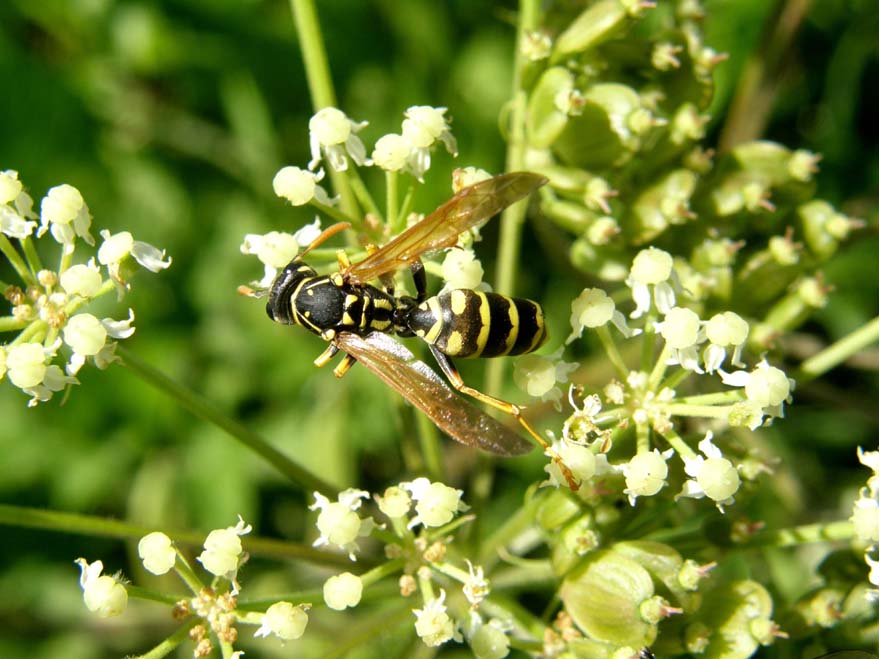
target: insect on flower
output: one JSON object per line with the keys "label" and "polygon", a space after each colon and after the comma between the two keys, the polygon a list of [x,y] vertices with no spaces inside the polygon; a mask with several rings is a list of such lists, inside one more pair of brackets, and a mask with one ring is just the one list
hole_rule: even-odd
{"label": "insect on flower", "polygon": [[[302,260],[303,256],[335,234],[351,226],[345,222],[330,226],[280,272],[269,289],[267,315],[278,323],[300,325],[331,344],[313,363],[322,367],[341,350],[346,355],[333,371],[340,378],[358,361],[427,415],[436,425],[455,440],[500,455],[511,456],[527,452],[531,445],[511,430],[457,396],[435,372],[389,335],[424,339],[453,388],[513,416],[544,449],[548,444],[522,415],[519,407],[467,386],[450,358],[491,357],[529,353],[543,344],[547,336],[542,307],[533,301],[467,289],[456,289],[428,298],[422,254],[455,245],[460,233],[479,226],[511,204],[529,195],[547,181],[543,176],[522,172],[500,175],[462,189],[439,208],[382,247],[370,247],[365,260],[351,264],[343,252],[338,252],[339,272],[321,276]],[[391,274],[404,267],[411,270],[417,297],[395,296]],[[378,280],[380,287],[368,282]]]}

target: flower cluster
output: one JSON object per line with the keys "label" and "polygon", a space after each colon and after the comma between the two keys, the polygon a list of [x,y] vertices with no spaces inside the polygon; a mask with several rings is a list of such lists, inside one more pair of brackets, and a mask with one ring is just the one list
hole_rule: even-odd
{"label": "flower cluster", "polygon": [[[138,554],[146,570],[155,575],[163,575],[173,570],[192,592],[192,597],[178,600],[172,613],[176,620],[197,619],[197,623],[191,626],[189,637],[195,644],[193,655],[197,657],[210,656],[216,643],[231,648],[238,638],[238,624],[257,626],[254,637],[276,636],[283,641],[296,640],[304,634],[311,605],[307,603],[295,605],[287,601],[280,601],[271,605],[262,613],[242,610],[239,606],[240,585],[237,579],[238,570],[248,558],[240,539],[253,529],[240,518],[236,526],[210,531],[204,543],[204,551],[196,558],[213,578],[211,585],[205,585],[172,540],[163,532],[151,532],[138,542]],[[80,567],[84,601],[88,609],[101,617],[119,616],[125,611],[129,595],[126,581],[118,574],[114,576],[102,575],[103,565],[101,561],[90,563],[80,557],[76,562]]]}
{"label": "flower cluster", "polygon": [[[713,443],[713,432],[707,431],[696,452],[683,440],[677,429],[685,421],[711,423],[714,430],[742,426],[754,429],[782,415],[784,403],[790,400],[794,382],[764,359],[748,370],[741,358],[750,333],[750,324],[731,310],[703,318],[692,307],[680,305],[681,287],[676,265],[670,254],[653,246],[638,252],[624,281],[630,291],[633,307],[628,320],[605,291],[595,288],[585,289],[572,304],[570,344],[588,328],[596,333],[618,371],[618,378],[577,405],[571,388],[569,398],[573,410],[553,448],[580,481],[587,483],[623,475],[626,494],[633,505],[638,496],[655,496],[668,483],[668,460],[677,452],[687,477],[678,496],[712,499],[720,509],[731,503],[741,483],[738,467]],[[560,351],[548,357],[525,356],[516,364],[516,381],[529,393],[551,392],[549,397],[557,401],[561,395],[555,383],[565,383],[576,366],[562,361]],[[630,370],[623,361],[611,327],[626,341],[637,337],[646,344],[641,355],[653,355],[652,362],[641,364],[642,370]],[[630,428],[638,439],[635,455],[622,462],[607,460],[613,453],[612,431],[623,431]],[[730,389],[705,395],[678,396],[678,386],[696,377],[715,380]],[[555,464],[547,466],[550,478],[547,484],[558,486],[564,483]],[[662,349],[655,355],[651,348],[655,339],[661,339]]]}
{"label": "flower cluster", "polygon": [[[57,392],[78,382],[75,376],[88,360],[102,370],[115,360],[116,340],[130,337],[134,332],[134,311],[128,308],[125,318],[98,317],[82,309],[96,299],[114,290],[120,299],[130,287],[128,280],[135,264],[154,273],[166,268],[172,263],[159,249],[133,238],[127,230],[113,234],[105,230],[100,231],[101,244],[84,262],[73,262],[79,240],[91,251],[96,242],[90,231],[92,218],[82,195],[75,187],[65,184],[51,188],[41,202],[39,217],[33,210],[33,202],[13,170],[0,171],[0,251],[21,280],[20,284],[3,284],[3,295],[11,306],[11,314],[0,318],[0,332],[18,332],[11,340],[0,345],[0,379],[4,378],[30,396],[29,406],[48,400]],[[49,234],[61,247],[58,265],[53,269],[44,266],[35,246],[36,239]]]}
{"label": "flower cluster", "polygon": [[344,572],[330,577],[323,586],[324,601],[328,608],[338,610],[358,606],[365,588],[378,579],[396,572],[402,572],[399,581],[401,595],[407,597],[419,590],[423,604],[420,608],[413,608],[415,632],[427,646],[438,646],[452,640],[460,642],[466,638],[477,657],[499,659],[507,654],[509,647],[509,623],[494,616],[485,619],[479,609],[491,590],[483,568],[465,559],[459,562],[451,559],[455,549],[450,537],[452,530],[465,521],[459,514],[469,509],[461,499],[463,491],[421,477],[387,488],[382,494],[373,496],[378,510],[387,520],[387,525],[377,525],[371,517],[361,517],[357,513],[370,495],[365,491],[349,489],[341,492],[334,503],[316,492],[312,510],[320,511],[315,522],[320,535],[314,544],[334,546],[348,553],[352,561],[360,550],[357,540],[371,534],[385,543],[385,552],[389,562],[360,575]]}
{"label": "flower cluster", "polygon": [[859,447],[857,452],[859,461],[865,466],[871,469],[872,473],[865,486],[860,489],[858,498],[855,500],[850,521],[853,525],[856,538],[867,545],[864,554],[864,558],[870,570],[868,580],[875,587],[868,591],[869,598],[874,602],[879,601],[879,549],[879,451],[865,451]]}

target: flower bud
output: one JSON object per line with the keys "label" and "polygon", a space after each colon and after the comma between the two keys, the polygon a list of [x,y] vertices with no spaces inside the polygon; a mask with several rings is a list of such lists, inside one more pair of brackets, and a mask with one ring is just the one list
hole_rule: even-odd
{"label": "flower bud", "polygon": [[168,536],[160,532],[154,532],[142,537],[138,544],[138,554],[142,561],[146,570],[156,575],[166,574],[174,565],[176,561],[176,553],[171,540]]}
{"label": "flower bud", "polygon": [[355,607],[361,600],[363,585],[361,578],[349,572],[345,572],[331,577],[325,582],[323,589],[324,600],[329,608],[340,611],[350,607]]}
{"label": "flower bud", "polygon": [[307,612],[311,605],[304,604],[295,605],[286,601],[281,601],[270,606],[266,611],[262,619],[261,627],[255,632],[254,637],[265,637],[272,633],[283,641],[294,640],[302,637],[308,622]]}

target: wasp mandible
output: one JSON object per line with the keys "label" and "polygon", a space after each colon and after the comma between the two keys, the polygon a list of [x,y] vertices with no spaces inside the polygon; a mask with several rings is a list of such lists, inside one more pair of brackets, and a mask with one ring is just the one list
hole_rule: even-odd
{"label": "wasp mandible", "polygon": [[[462,232],[480,226],[509,205],[524,198],[548,181],[544,176],[521,172],[500,175],[464,188],[436,210],[380,248],[369,248],[367,258],[352,264],[342,250],[338,252],[339,272],[321,276],[302,259],[309,251],[350,225],[342,223],[329,227],[279,273],[270,288],[266,309],[270,318],[282,324],[300,325],[331,344],[313,363],[322,367],[341,350],[346,355],[333,371],[340,378],[358,361],[427,415],[442,430],[461,443],[501,455],[518,455],[530,450],[531,444],[503,425],[454,394],[437,374],[389,335],[424,339],[444,374],[454,388],[515,417],[533,438],[546,449],[546,442],[523,417],[520,407],[466,386],[451,358],[491,357],[524,354],[538,349],[548,337],[541,305],[530,300],[460,288],[429,297],[421,254],[453,246]],[[395,296],[392,273],[409,267],[415,284],[416,296]],[[382,287],[368,283],[377,279]]]}

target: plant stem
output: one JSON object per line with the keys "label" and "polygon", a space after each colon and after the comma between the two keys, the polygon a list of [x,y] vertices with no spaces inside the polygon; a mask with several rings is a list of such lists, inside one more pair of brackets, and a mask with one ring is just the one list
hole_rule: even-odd
{"label": "plant stem", "polygon": [[[106,537],[124,540],[136,540],[153,531],[162,529],[142,526],[112,519],[80,514],[0,504],[0,524],[19,527],[78,534],[93,537]],[[351,566],[350,561],[346,555],[317,550],[307,545],[252,536],[246,536],[247,550],[253,555],[286,559],[297,559],[317,564],[338,567]],[[202,546],[205,538],[205,533],[188,531],[163,531],[177,543],[194,547]],[[369,557],[359,557],[358,564],[373,565]]]}
{"label": "plant stem", "polygon": [[[313,107],[316,111],[326,107],[335,107],[337,103],[330,73],[326,52],[319,25],[314,0],[290,0],[294,21],[302,55],[308,85]],[[356,217],[359,213],[346,176],[341,172],[337,172],[330,167],[329,174],[334,189],[341,197],[341,208],[347,216]]]}
{"label": "plant stem", "polygon": [[137,656],[136,659],[161,659],[168,656],[174,649],[189,639],[189,633],[191,629],[203,621],[199,618],[194,618],[187,621],[177,630],[170,636],[146,653],[142,655]]}
{"label": "plant stem", "polygon": [[386,207],[385,212],[386,222],[392,233],[392,235],[396,235],[400,229],[398,215],[398,173],[395,171],[387,171],[385,176],[386,180]]}
{"label": "plant stem", "polygon": [[28,325],[28,321],[20,319],[14,316],[5,316],[0,318],[0,332],[8,332],[22,329]]}
{"label": "plant stem", "polygon": [[5,235],[0,232],[0,251],[7,259],[21,279],[27,285],[34,285],[37,283],[33,273],[32,273],[19,253]]}
{"label": "plant stem", "polygon": [[[525,139],[525,125],[527,105],[527,94],[523,86],[523,74],[527,61],[522,52],[521,46],[527,33],[537,27],[540,14],[540,0],[520,0],[516,37],[509,133],[506,160],[506,172],[519,171],[525,167],[526,144]],[[499,293],[510,294],[514,291],[516,270],[520,248],[522,228],[527,208],[527,200],[523,200],[508,207],[502,214],[498,250],[498,258],[495,277],[495,288]],[[500,392],[505,366],[504,360],[491,360],[486,369],[486,393],[496,395]]]}
{"label": "plant stem", "polygon": [[117,347],[117,353],[130,370],[148,384],[165,393],[196,416],[216,426],[262,457],[284,475],[308,492],[319,491],[331,497],[337,495],[339,490],[294,462],[271,445],[264,439],[237,421],[229,417],[200,395],[168,377],[139,358],[125,348]]}
{"label": "plant stem", "polygon": [[802,363],[795,377],[796,381],[810,381],[822,375],[868,345],[879,341],[879,316],[853,332],[839,340]]}

